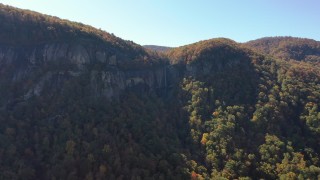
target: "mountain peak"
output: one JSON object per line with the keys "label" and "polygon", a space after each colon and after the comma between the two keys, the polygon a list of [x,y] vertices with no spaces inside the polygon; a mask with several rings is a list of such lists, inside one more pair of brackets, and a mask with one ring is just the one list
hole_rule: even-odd
{"label": "mountain peak", "polygon": [[210,54],[214,53],[218,55],[219,54],[226,51],[239,51],[239,47],[237,43],[235,41],[225,38],[215,38],[213,39],[205,40],[197,42],[192,44],[179,47],[171,49],[167,53],[168,56],[174,63],[183,61],[184,62],[189,63],[198,59],[199,57],[204,56],[209,53]]}

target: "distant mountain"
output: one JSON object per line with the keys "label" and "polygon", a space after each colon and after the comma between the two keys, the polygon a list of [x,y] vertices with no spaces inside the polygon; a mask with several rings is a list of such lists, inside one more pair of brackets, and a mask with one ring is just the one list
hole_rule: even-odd
{"label": "distant mountain", "polygon": [[142,46],[144,47],[151,50],[161,52],[165,52],[173,48],[171,47],[162,46],[152,45],[146,45]]}
{"label": "distant mountain", "polygon": [[267,37],[243,43],[245,44],[243,45],[252,49],[261,53],[273,56],[277,58],[288,60],[306,61],[311,62],[320,62],[320,42],[310,39],[303,38],[287,37]]}
{"label": "distant mountain", "polygon": [[[202,41],[176,48],[167,49],[164,53],[157,53],[132,42],[123,40],[113,35],[89,26],[26,10],[0,5],[0,179],[180,179],[320,179],[320,65],[310,60],[310,56],[317,56],[317,42],[310,40],[297,41],[293,38],[280,38],[279,42],[259,40],[265,42],[240,44],[230,39],[220,38]],[[280,46],[284,39],[288,39]]]}

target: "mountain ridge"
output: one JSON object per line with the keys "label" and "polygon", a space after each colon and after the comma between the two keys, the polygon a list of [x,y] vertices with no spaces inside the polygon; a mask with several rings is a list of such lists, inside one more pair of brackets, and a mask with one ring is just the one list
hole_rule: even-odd
{"label": "mountain ridge", "polygon": [[305,61],[319,63],[320,53],[320,42],[311,39],[303,38],[299,38],[287,36],[288,37],[267,37],[255,40],[250,41],[246,43],[243,43],[244,46],[252,49],[258,52],[276,57],[277,58],[288,60]]}

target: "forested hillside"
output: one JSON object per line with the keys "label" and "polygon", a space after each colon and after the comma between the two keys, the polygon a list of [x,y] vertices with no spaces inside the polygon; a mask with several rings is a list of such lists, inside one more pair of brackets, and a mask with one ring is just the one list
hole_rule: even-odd
{"label": "forested hillside", "polygon": [[[304,179],[308,178],[315,179],[319,178],[319,130],[319,112],[320,68],[309,63],[277,60],[259,55],[251,51],[242,49],[236,43],[226,39],[204,41],[176,49],[168,53],[172,61],[183,60],[194,69],[197,68],[197,72],[185,77],[181,83],[181,88],[185,93],[185,109],[188,115],[191,136],[197,149],[195,154],[199,153],[198,162],[203,162],[208,174],[202,174],[202,177],[216,178],[221,177],[232,179],[242,177],[257,177],[269,179],[294,179],[299,178]],[[214,70],[210,71],[205,70],[210,66],[210,61],[215,65]]]}
{"label": "forested hillside", "polygon": [[111,34],[82,24],[11,7],[0,5],[0,57],[0,179],[166,179],[320,179],[320,67],[316,61],[310,60],[308,56],[317,56],[316,51],[305,52],[303,47],[309,47],[309,41],[294,48],[295,52],[302,52],[305,56],[291,56],[285,51],[273,51],[278,45],[267,46],[252,43],[240,44],[231,40],[222,38],[203,41],[169,50],[159,55],[132,42],[125,41]]}
{"label": "forested hillside", "polygon": [[263,38],[244,43],[244,46],[251,48],[258,52],[273,56],[280,59],[289,60],[305,61],[309,62],[320,63],[320,42],[310,39],[303,38],[285,37],[267,37]]}

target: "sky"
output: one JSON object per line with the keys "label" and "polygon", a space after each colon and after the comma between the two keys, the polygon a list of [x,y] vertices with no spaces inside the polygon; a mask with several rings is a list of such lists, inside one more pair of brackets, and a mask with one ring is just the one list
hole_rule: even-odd
{"label": "sky", "polygon": [[106,31],[126,40],[130,40],[142,45],[158,45],[175,47],[192,43],[202,40],[220,37],[230,38],[238,42],[244,42],[267,36],[289,36],[309,38],[320,41],[320,0],[0,0],[0,3],[13,6],[24,9],[27,9],[73,21],[81,22]]}

